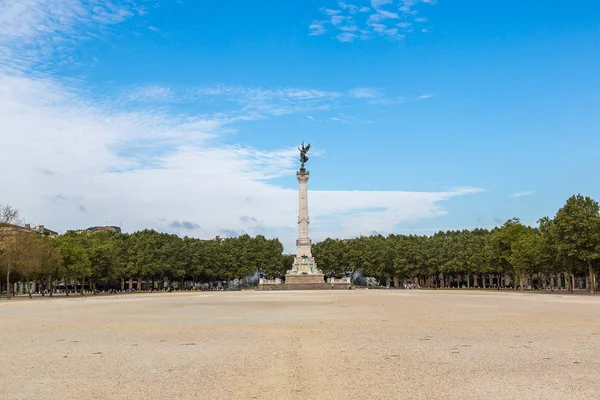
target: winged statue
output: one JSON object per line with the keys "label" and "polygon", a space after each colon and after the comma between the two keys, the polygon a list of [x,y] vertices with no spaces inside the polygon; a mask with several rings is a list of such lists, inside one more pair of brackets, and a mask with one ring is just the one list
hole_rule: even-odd
{"label": "winged statue", "polygon": [[298,148],[300,152],[301,169],[302,167],[303,169],[305,164],[309,159],[309,157],[307,155],[310,149],[310,144],[306,145],[305,145],[303,141],[301,147]]}

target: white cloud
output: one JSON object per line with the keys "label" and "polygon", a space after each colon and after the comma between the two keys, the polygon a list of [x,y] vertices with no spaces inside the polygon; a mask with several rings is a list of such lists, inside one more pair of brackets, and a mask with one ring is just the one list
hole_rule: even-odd
{"label": "white cloud", "polygon": [[312,36],[317,36],[325,34],[327,31],[325,27],[323,25],[324,22],[320,21],[314,21],[309,27],[310,32],[309,35]]}
{"label": "white cloud", "polygon": [[357,88],[349,91],[349,95],[352,97],[360,99],[372,99],[381,97],[381,93],[376,89],[370,88]]}
{"label": "white cloud", "polygon": [[509,195],[509,198],[518,198],[523,197],[530,196],[534,194],[534,191],[530,190],[528,191],[526,191],[514,193]]}
{"label": "white cloud", "polygon": [[374,8],[378,8],[384,5],[390,4],[393,3],[393,0],[371,0],[371,6]]}
{"label": "white cloud", "polygon": [[320,110],[329,106],[343,95],[332,91],[325,91],[306,88],[280,88],[270,89],[258,87],[220,86],[195,89],[191,89],[191,93],[185,93],[177,97],[185,98],[189,100],[208,99],[219,98],[241,105],[242,109],[232,115],[228,115],[228,118],[259,119],[274,115],[281,115],[314,110]]}
{"label": "white cloud", "polygon": [[346,17],[338,15],[335,15],[331,17],[331,23],[336,26],[342,24],[346,19]]}
{"label": "white cloud", "polygon": [[[141,110],[126,112],[96,105],[52,80],[19,77],[3,74],[0,78],[0,133],[3,147],[16,150],[4,153],[0,161],[0,170],[12,172],[1,176],[2,202],[18,206],[29,220],[60,230],[107,223],[121,225],[128,231],[146,228],[169,230],[171,221],[191,221],[201,227],[185,231],[191,235],[207,237],[230,231],[280,236],[290,250],[295,236],[296,192],[270,183],[270,179],[286,177],[293,182],[297,156],[295,148],[270,151],[220,145],[219,136],[227,123],[219,120],[197,120]],[[345,191],[311,191],[312,232],[315,240],[328,235],[346,237],[373,230],[389,233],[399,223],[442,216],[445,212],[439,203],[450,198],[477,192],[472,189],[459,188],[435,193]],[[260,221],[260,228],[243,220],[244,215]]]}
{"label": "white cloud", "polygon": [[78,41],[88,39],[133,16],[143,1],[124,0],[111,2],[96,0],[7,0],[0,3],[0,67],[9,68],[19,70],[36,66],[38,70],[43,67],[49,67],[40,63],[54,57],[61,59],[67,54],[65,50],[72,46]]}
{"label": "white cloud", "polygon": [[384,18],[388,18],[395,19],[399,18],[399,15],[396,13],[384,10],[379,10],[378,13]]}
{"label": "white cloud", "polygon": [[[426,18],[419,16],[419,7],[420,3],[432,5],[436,2],[432,0],[373,0],[369,1],[361,0],[362,4],[351,4],[339,1],[338,3],[339,9],[321,8],[321,13],[325,15],[326,20],[314,22],[309,26],[311,36],[324,35],[329,27],[334,34],[336,39],[341,42],[352,42],[357,39],[364,40],[381,37],[391,40],[399,40],[404,38],[406,33],[414,32],[409,28],[415,22],[426,22]],[[427,27],[414,31],[428,32]],[[398,28],[403,28],[403,33],[399,32]]]}
{"label": "white cloud", "polygon": [[144,85],[133,88],[127,95],[129,100],[141,102],[154,102],[167,101],[173,99],[174,95],[170,88],[157,85]]}
{"label": "white cloud", "polygon": [[347,10],[351,14],[355,14],[358,12],[364,12],[358,6],[350,4],[345,3],[341,1],[338,1],[338,7],[339,5],[340,9]]}
{"label": "white cloud", "polygon": [[340,10],[336,10],[323,8],[322,11],[325,14],[330,16],[334,16],[340,14],[341,12]]}
{"label": "white cloud", "polygon": [[354,41],[357,37],[358,36],[354,34],[349,32],[345,32],[343,33],[338,35],[337,38],[340,42],[350,42]]}
{"label": "white cloud", "polygon": [[418,99],[423,100],[433,98],[438,96],[438,94],[436,93],[426,93],[428,94],[424,94],[418,97],[420,98]]}
{"label": "white cloud", "polygon": [[[0,141],[3,150],[0,165],[1,203],[9,203],[19,208],[27,220],[61,231],[101,224],[120,225],[127,231],[149,228],[167,231],[182,229],[191,236],[205,237],[236,232],[280,237],[291,251],[296,237],[297,191],[275,185],[271,179],[282,178],[295,182],[297,152],[294,146],[268,151],[248,147],[223,144],[223,134],[233,130],[231,123],[311,109],[327,110],[333,101],[344,98],[368,98],[369,89],[355,89],[354,95],[303,88],[248,88],[228,86],[192,90],[194,99],[218,96],[236,103],[239,111],[196,116],[157,108],[154,103],[167,102],[179,97],[176,90],[158,85],[142,85],[129,90],[119,98],[96,101],[75,81],[58,80],[49,73],[33,74],[29,72],[31,66],[48,59],[57,52],[49,37],[72,45],[79,34],[123,21],[132,16],[133,1],[109,3],[96,0],[30,0],[26,2],[12,2],[0,10]],[[329,236],[350,237],[362,232],[393,231],[397,224],[443,215],[442,201],[478,192],[468,187],[439,192],[311,191],[312,238],[316,240]],[[311,171],[324,176],[326,172]]]}

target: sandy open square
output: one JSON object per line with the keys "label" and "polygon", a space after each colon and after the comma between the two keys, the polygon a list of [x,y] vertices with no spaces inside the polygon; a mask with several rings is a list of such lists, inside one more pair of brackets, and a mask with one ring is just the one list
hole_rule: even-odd
{"label": "sandy open square", "polygon": [[600,297],[497,292],[366,290],[349,291],[263,292],[225,292],[142,294],[99,297],[0,301],[0,353],[3,362],[0,371],[0,399],[63,399],[68,398],[121,399],[413,399],[453,398],[458,399],[591,399],[600,397]]}

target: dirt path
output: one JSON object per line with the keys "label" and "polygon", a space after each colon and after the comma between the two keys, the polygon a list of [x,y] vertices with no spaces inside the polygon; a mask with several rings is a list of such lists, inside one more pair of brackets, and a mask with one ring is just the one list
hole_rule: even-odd
{"label": "dirt path", "polygon": [[260,292],[132,295],[128,296],[0,302],[0,354],[3,360],[0,370],[0,399],[64,398],[117,399],[145,398],[220,399],[471,399],[590,399],[599,397],[600,297],[484,292],[350,291],[346,292]]}

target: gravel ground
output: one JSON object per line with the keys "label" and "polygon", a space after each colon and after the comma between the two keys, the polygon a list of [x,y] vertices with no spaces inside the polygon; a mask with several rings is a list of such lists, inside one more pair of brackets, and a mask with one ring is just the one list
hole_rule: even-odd
{"label": "gravel ground", "polygon": [[358,290],[352,291],[174,293],[0,301],[0,399],[172,399],[504,399],[595,399],[600,397],[600,297],[475,291],[432,291]]}

